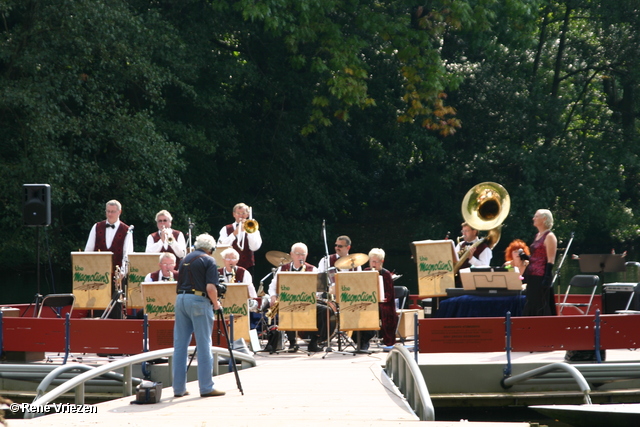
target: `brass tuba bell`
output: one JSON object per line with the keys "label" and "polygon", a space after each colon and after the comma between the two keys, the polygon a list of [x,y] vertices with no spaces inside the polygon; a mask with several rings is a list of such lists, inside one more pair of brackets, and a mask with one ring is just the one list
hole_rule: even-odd
{"label": "brass tuba bell", "polygon": [[486,240],[492,240],[488,243],[492,249],[497,243],[500,237],[500,228],[509,213],[510,207],[510,198],[506,189],[499,184],[492,182],[485,182],[472,187],[466,194],[462,203],[462,214],[466,222],[473,228],[480,230],[491,230]]}
{"label": "brass tuba bell", "polygon": [[[502,224],[508,215],[510,208],[510,198],[508,193],[504,187],[499,184],[492,182],[485,182],[476,185],[468,191],[463,199],[462,206],[462,214],[466,223],[476,230],[489,230],[487,236],[478,241],[477,244],[483,241],[492,249],[496,246],[500,239]],[[468,256],[467,250],[454,267],[454,272],[457,272]]]}

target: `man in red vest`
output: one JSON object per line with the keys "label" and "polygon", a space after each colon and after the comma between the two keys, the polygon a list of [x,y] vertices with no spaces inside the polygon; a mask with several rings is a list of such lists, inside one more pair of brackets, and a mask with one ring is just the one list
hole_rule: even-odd
{"label": "man in red vest", "polygon": [[244,232],[244,223],[250,216],[250,207],[243,203],[239,203],[234,206],[233,211],[234,223],[224,226],[220,231],[218,245],[227,245],[232,247],[239,253],[240,257],[238,265],[246,269],[253,274],[253,268],[255,264],[254,252],[260,249],[262,242],[260,231],[256,230],[250,233]]}
{"label": "man in red vest", "polygon": [[174,254],[170,252],[163,252],[159,257],[159,264],[160,270],[150,273],[145,276],[144,282],[172,281],[178,281],[178,272],[176,269],[176,258]]}
{"label": "man in red vest", "polygon": [[[119,265],[126,278],[128,270],[128,254],[133,252],[133,228],[120,221],[120,215],[122,211],[121,204],[116,200],[111,200],[106,203],[106,220],[94,224],[90,232],[85,248],[85,252],[110,251],[113,253],[112,258],[113,268]],[[115,285],[112,283],[111,296],[115,293]],[[117,309],[111,313],[121,312]]]}
{"label": "man in red vest", "polygon": [[94,224],[90,232],[85,248],[85,252],[110,251],[113,253],[113,266],[119,266],[126,269],[125,265],[129,253],[133,252],[133,247],[132,226],[130,231],[130,227],[119,219],[122,211],[121,204],[116,200],[110,200],[106,205],[106,220]]}
{"label": "man in red vest", "polygon": [[179,265],[180,261],[186,254],[186,241],[184,235],[181,231],[177,230],[171,228],[172,222],[172,215],[166,210],[160,210],[155,217],[158,230],[147,237],[145,253],[158,253],[169,252],[174,254],[176,258],[176,264]]}

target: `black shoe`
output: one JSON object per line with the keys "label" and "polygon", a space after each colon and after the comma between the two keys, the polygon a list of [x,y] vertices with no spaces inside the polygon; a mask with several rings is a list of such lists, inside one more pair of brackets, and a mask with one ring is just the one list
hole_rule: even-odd
{"label": "black shoe", "polygon": [[308,351],[311,352],[320,352],[324,351],[324,349],[316,344],[309,344],[308,347]]}
{"label": "black shoe", "polygon": [[367,351],[369,348],[369,342],[362,342],[360,345],[360,350],[365,351]]}
{"label": "black shoe", "polygon": [[299,347],[296,345],[292,346],[290,346],[288,350],[289,353],[294,353],[298,351]]}

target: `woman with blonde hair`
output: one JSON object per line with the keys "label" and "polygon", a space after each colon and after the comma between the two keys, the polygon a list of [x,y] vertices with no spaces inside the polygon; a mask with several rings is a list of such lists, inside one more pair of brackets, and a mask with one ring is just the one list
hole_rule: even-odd
{"label": "woman with blonde hair", "polygon": [[533,226],[537,228],[538,232],[531,246],[530,262],[524,275],[524,280],[527,286],[526,299],[523,315],[528,316],[543,316],[556,315],[554,292],[552,286],[552,273],[557,251],[557,238],[551,230],[553,226],[553,217],[550,211],[546,209],[539,209],[533,217]]}

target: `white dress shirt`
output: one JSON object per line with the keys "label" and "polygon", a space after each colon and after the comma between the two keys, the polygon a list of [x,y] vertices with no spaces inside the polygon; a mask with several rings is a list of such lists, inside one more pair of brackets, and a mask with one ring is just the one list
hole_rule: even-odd
{"label": "white dress shirt", "polygon": [[[226,226],[220,230],[218,244],[223,245],[232,246],[237,237],[237,246],[241,251],[245,249],[245,244],[248,244],[249,249],[254,252],[260,249],[262,242],[260,231],[258,230],[252,233],[246,233],[242,228],[236,237],[233,233],[227,235]],[[236,221],[233,225],[234,230],[240,225]]]}
{"label": "white dress shirt", "polygon": [[[134,252],[133,241],[133,232],[131,228],[125,237],[123,248],[123,262],[124,266],[128,266],[128,254]],[[116,227],[106,227],[105,238],[107,248],[111,248],[116,232],[120,225],[120,219],[113,224]],[[85,252],[91,252],[95,251],[96,239],[96,229],[97,223],[92,226],[85,248]]]}
{"label": "white dress shirt", "polygon": [[[492,250],[487,246],[479,255],[477,249],[474,253],[474,256],[468,259],[471,266],[478,266],[476,267],[485,266],[489,266],[492,258]],[[461,249],[463,241],[461,242],[455,247],[455,252],[458,253]],[[480,239],[476,238],[473,242],[467,242],[468,244],[472,244],[478,241]]]}
{"label": "white dress shirt", "polygon": [[164,242],[160,239],[156,242],[154,242],[153,233],[147,237],[145,253],[156,253],[167,252],[169,245],[173,250],[174,254],[179,258],[184,258],[186,254],[186,242],[184,234],[181,232],[179,232],[178,238],[171,244]]}

